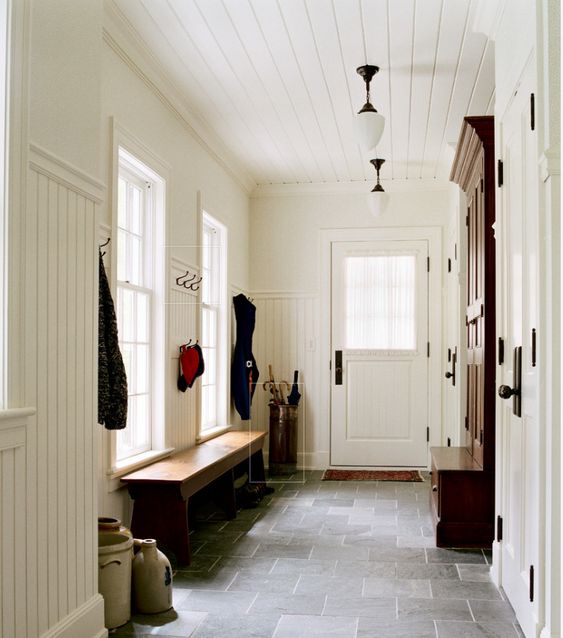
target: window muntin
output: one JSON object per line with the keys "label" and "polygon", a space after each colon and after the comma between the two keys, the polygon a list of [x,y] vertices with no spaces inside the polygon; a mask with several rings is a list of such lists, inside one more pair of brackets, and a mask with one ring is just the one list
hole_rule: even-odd
{"label": "window muntin", "polygon": [[350,349],[416,350],[416,255],[370,255],[345,257],[345,348]]}

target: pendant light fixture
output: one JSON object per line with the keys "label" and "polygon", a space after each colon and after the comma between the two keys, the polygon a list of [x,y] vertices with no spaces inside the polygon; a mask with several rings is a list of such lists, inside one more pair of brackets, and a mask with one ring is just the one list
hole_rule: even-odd
{"label": "pendant light fixture", "polygon": [[365,65],[357,68],[357,73],[364,79],[366,86],[366,102],[358,113],[358,131],[361,145],[368,152],[373,151],[379,142],[383,133],[385,122],[385,118],[379,113],[376,110],[370,101],[370,83],[374,75],[379,71],[379,67],[372,65]]}
{"label": "pendant light fixture", "polygon": [[375,186],[368,195],[368,204],[370,211],[374,217],[377,217],[384,213],[389,202],[389,195],[384,190],[380,183],[379,173],[382,165],[386,160],[378,158],[370,160],[376,170],[377,176],[377,182]]}

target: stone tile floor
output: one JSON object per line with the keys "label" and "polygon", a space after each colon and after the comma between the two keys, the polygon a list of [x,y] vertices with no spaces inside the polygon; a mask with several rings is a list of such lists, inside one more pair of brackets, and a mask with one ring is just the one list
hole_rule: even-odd
{"label": "stone tile floor", "polygon": [[417,483],[381,482],[321,482],[322,472],[307,472],[270,483],[277,491],[263,500],[257,509],[241,510],[234,521],[220,520],[220,513],[210,512],[194,526],[191,538],[195,553],[192,566],[179,569],[174,576],[174,610],[153,616],[134,615],[130,623],[111,633],[112,638],[150,636],[165,638],[462,638],[516,638],[522,635],[511,607],[489,578],[489,552],[437,549],[434,545],[428,503],[429,482]]}

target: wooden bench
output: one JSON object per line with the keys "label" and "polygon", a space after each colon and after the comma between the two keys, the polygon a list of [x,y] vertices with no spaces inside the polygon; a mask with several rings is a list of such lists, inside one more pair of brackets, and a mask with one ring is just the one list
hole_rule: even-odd
{"label": "wooden bench", "polygon": [[247,460],[249,464],[248,471],[251,482],[265,482],[262,448],[266,432],[231,431],[122,477],[121,481],[127,484],[130,495],[134,501],[131,529],[135,538],[155,538],[160,545],[174,552],[180,565],[190,564],[191,557],[188,521],[188,502],[190,497],[211,483],[215,484],[228,518],[234,518],[236,513],[233,468]]}

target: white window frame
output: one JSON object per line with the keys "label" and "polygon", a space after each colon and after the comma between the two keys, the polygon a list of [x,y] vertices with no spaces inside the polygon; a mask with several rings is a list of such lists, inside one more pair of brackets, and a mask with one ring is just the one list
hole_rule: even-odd
{"label": "white window frame", "polygon": [[199,253],[202,279],[208,278],[209,274],[204,268],[204,233],[206,228],[213,228],[217,248],[211,248],[211,262],[217,282],[217,303],[211,304],[204,301],[204,290],[210,282],[201,285],[200,292],[199,333],[201,337],[201,345],[205,360],[208,345],[203,340],[203,314],[205,310],[210,310],[216,315],[216,360],[214,385],[216,386],[216,396],[215,405],[216,419],[214,425],[204,427],[203,420],[203,388],[208,382],[208,366],[201,379],[200,402],[198,413],[198,427],[197,442],[203,442],[223,433],[231,427],[228,421],[228,323],[229,319],[227,293],[228,235],[227,227],[215,217],[201,208],[200,221],[200,235],[201,241]]}
{"label": "white window frame", "polygon": [[[166,404],[165,383],[167,330],[166,307],[168,282],[167,215],[166,185],[169,180],[169,167],[157,158],[140,142],[113,122],[112,227],[112,244],[109,248],[111,255],[111,288],[115,303],[117,299],[118,187],[120,165],[128,173],[133,173],[139,179],[151,185],[148,191],[150,199],[149,205],[151,218],[149,229],[152,247],[147,266],[151,269],[150,283],[152,306],[150,321],[151,352],[150,356],[151,434],[151,444],[149,450],[117,461],[117,441],[118,431],[109,431],[107,439],[107,475],[113,480],[127,473],[171,454],[175,449],[166,445]],[[117,480],[110,491],[119,487]],[[126,282],[119,285],[126,287]]]}

